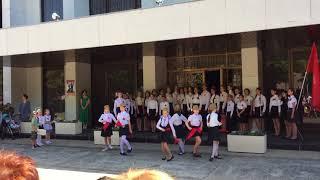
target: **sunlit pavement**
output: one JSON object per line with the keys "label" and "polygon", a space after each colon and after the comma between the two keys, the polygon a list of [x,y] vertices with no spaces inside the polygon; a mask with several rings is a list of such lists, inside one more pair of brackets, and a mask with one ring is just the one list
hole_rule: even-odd
{"label": "sunlit pavement", "polygon": [[57,179],[61,180],[66,179],[70,180],[77,179],[86,180],[97,179],[105,176],[109,177],[113,177],[115,175],[109,174],[96,173],[84,172],[74,171],[62,170],[48,169],[38,168],[38,172],[41,179],[48,180],[57,180]]}
{"label": "sunlit pavement", "polygon": [[14,150],[25,155],[31,156],[37,163],[40,175],[42,180],[53,179],[71,179],[84,180],[96,179],[102,176],[116,174],[124,172],[131,168],[144,168],[161,170],[170,174],[179,179],[243,179],[247,180],[266,179],[306,179],[315,180],[320,179],[320,152],[304,151],[294,151],[270,150],[265,154],[231,153],[222,148],[221,153],[224,159],[211,162],[208,161],[210,154],[210,146],[201,146],[202,158],[198,159],[193,158],[191,154],[191,146],[186,147],[188,153],[183,156],[177,156],[177,145],[170,145],[176,158],[171,162],[166,162],[161,160],[160,144],[149,144],[137,143],[133,144],[134,152],[126,157],[120,156],[118,147],[111,151],[105,152],[101,152],[102,146],[95,146],[92,141],[62,140],[55,140],[54,144],[36,149],[32,151],[29,139],[19,139],[14,141],[10,140],[0,141],[0,147],[9,150]]}

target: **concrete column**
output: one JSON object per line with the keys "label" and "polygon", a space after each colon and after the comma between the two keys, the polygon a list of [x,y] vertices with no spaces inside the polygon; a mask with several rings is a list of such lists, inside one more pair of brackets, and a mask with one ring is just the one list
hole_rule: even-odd
{"label": "concrete column", "polygon": [[156,53],[156,48],[155,43],[144,43],[143,46],[143,84],[144,90],[149,90],[156,89],[167,86],[167,63],[166,59],[162,56]]}
{"label": "concrete column", "polygon": [[[67,96],[65,100],[65,120],[68,121],[78,120],[79,116],[80,99],[80,95],[82,90],[86,89],[90,96],[91,88],[91,64],[87,61],[89,57],[90,56],[84,57],[82,57],[82,60],[85,59],[87,60],[83,62],[77,62],[77,52],[74,50],[68,50],[70,51],[65,51],[65,85],[67,80],[75,80],[75,84],[74,88],[76,94]],[[67,90],[67,85],[65,89]]]}
{"label": "concrete column", "polygon": [[12,83],[12,76],[11,78],[12,73],[11,62],[11,56],[6,56],[4,57],[3,58],[3,100],[4,104],[13,102],[12,101],[12,86],[11,81]]}
{"label": "concrete column", "polygon": [[89,0],[63,0],[63,11],[64,19],[73,19],[79,17],[85,16],[89,16],[90,12],[89,7]]}
{"label": "concrete column", "polygon": [[[42,83],[43,83],[42,79],[41,54],[29,54],[31,55],[9,56],[3,57],[3,89],[4,103],[12,103],[13,107],[17,107],[21,101],[22,94],[28,94],[31,105],[31,108],[42,107]],[[25,65],[30,64],[30,67]]]}
{"label": "concrete column", "polygon": [[3,28],[7,28],[10,27],[10,0],[2,0],[2,26]]}
{"label": "concrete column", "polygon": [[255,89],[262,86],[262,58],[260,49],[258,47],[258,33],[256,32],[248,32],[246,33],[242,33],[241,36],[241,42],[242,74],[242,87],[245,88],[249,88],[253,93]]}

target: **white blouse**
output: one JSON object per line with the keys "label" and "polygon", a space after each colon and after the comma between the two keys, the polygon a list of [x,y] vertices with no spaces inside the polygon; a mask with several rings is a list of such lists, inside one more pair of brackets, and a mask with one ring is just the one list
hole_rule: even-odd
{"label": "white blouse", "polygon": [[201,124],[202,120],[202,116],[199,114],[193,114],[189,116],[187,122],[190,122],[191,126],[194,126],[199,127]]}
{"label": "white blouse", "polygon": [[187,118],[182,114],[179,115],[178,113],[175,113],[171,118],[172,121],[175,126],[179,126],[186,122],[187,120]]}

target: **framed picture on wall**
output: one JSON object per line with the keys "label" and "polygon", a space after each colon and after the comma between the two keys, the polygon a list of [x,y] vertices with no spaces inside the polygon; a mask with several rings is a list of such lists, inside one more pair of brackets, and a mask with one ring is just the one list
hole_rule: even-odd
{"label": "framed picture on wall", "polygon": [[73,95],[74,96],[76,91],[75,90],[75,80],[66,80],[66,91],[67,95]]}

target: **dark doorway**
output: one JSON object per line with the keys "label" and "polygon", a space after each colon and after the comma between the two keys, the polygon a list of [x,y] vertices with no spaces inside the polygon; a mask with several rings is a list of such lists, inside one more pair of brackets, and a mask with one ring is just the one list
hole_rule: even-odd
{"label": "dark doorway", "polygon": [[205,82],[208,89],[213,88],[211,87],[215,87],[218,91],[220,88],[220,70],[215,70],[213,71],[206,71],[205,74]]}
{"label": "dark doorway", "polygon": [[103,111],[103,106],[107,104],[110,106],[112,112],[113,112],[113,108],[115,93],[118,89],[126,93],[134,94],[140,86],[139,83],[139,72],[138,65],[141,60],[141,45],[139,44],[135,45],[120,46],[100,48],[95,48],[92,52],[92,96],[92,116],[93,122],[92,126],[95,127],[102,125],[97,121]]}

